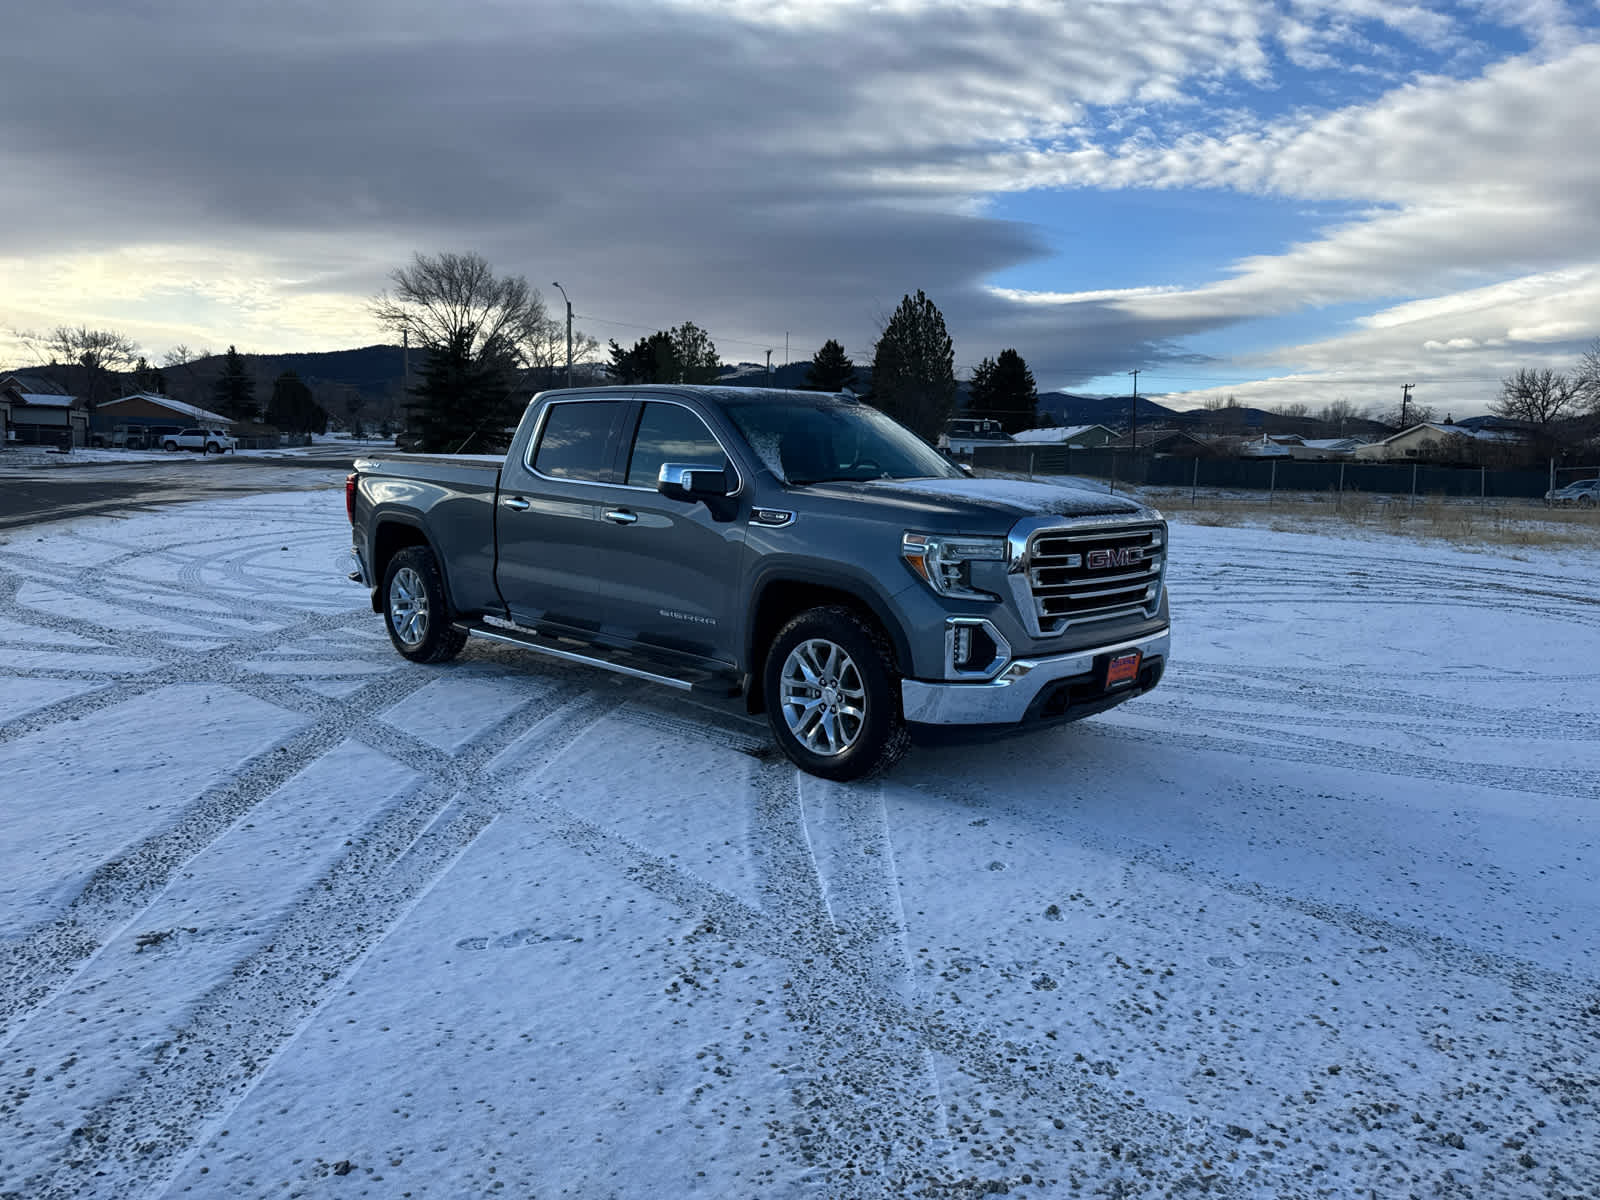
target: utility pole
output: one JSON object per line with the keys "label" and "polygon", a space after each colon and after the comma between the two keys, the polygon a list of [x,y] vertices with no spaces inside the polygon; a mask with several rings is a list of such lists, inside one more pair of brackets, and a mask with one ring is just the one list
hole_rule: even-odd
{"label": "utility pole", "polygon": [[571,303],[559,282],[553,282],[552,286],[556,287],[562,293],[566,311],[566,384],[568,388],[572,387],[572,325],[573,315]]}
{"label": "utility pole", "polygon": [[1409,394],[1415,385],[1409,383],[1402,386],[1402,404],[1400,426],[1402,430],[1408,428],[1407,418],[1407,414],[1409,399]]}
{"label": "utility pole", "polygon": [[1136,369],[1129,372],[1133,379],[1133,392],[1130,410],[1130,447],[1133,453],[1137,454],[1137,402],[1138,398],[1137,385],[1137,379],[1140,371]]}
{"label": "utility pole", "polygon": [[772,385],[772,364],[771,360],[773,351],[769,348],[766,352],[766,384],[769,389]]}

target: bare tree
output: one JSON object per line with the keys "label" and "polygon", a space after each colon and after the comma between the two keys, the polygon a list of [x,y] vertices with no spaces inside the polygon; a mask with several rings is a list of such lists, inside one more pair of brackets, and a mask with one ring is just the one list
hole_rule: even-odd
{"label": "bare tree", "polygon": [[1317,414],[1318,418],[1329,425],[1342,425],[1349,420],[1360,415],[1357,406],[1346,397],[1340,397],[1339,399],[1324,405]]}
{"label": "bare tree", "polygon": [[1438,416],[1437,410],[1432,406],[1413,400],[1403,403],[1397,402],[1387,407],[1379,408],[1372,419],[1397,430],[1434,422]]}
{"label": "bare tree", "polygon": [[424,350],[440,350],[454,346],[464,347],[474,361],[490,356],[526,366],[542,328],[554,323],[541,296],[522,276],[497,276],[488,261],[476,253],[435,255],[415,254],[411,266],[396,269],[390,276],[393,285],[372,300],[370,309],[379,324],[397,334],[407,335]]}
{"label": "bare tree", "polygon": [[[193,350],[185,344],[180,343],[169,349],[163,357],[162,362],[169,376],[168,383],[169,396],[204,408],[209,401],[195,368],[196,363],[211,356],[211,351],[205,348]],[[180,380],[181,386],[173,387]]]}
{"label": "bare tree", "polygon": [[44,342],[52,360],[68,366],[82,368],[84,384],[84,397],[91,412],[99,403],[112,398],[109,394],[115,374],[132,367],[139,355],[138,346],[132,339],[116,331],[91,329],[81,325],[76,328],[62,325],[53,330]]}
{"label": "bare tree", "polygon": [[1574,409],[1581,393],[1581,386],[1578,379],[1550,369],[1521,368],[1503,381],[1501,395],[1488,406],[1494,415],[1527,423],[1546,434],[1550,426]]}
{"label": "bare tree", "polygon": [[[536,325],[523,349],[527,365],[540,381],[536,386],[552,386],[558,375],[557,368],[564,368],[566,360],[566,333],[564,320],[550,315]],[[576,364],[589,360],[599,352],[599,342],[593,337],[574,328],[572,338],[572,362]]]}
{"label": "bare tree", "polygon": [[1575,372],[1573,381],[1577,391],[1579,400],[1592,416],[1600,417],[1600,338],[1596,338],[1584,354]]}

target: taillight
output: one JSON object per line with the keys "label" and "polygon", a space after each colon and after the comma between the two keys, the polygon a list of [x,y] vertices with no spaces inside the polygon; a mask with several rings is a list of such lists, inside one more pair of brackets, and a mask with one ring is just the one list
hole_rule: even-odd
{"label": "taillight", "polygon": [[347,515],[351,524],[354,524],[356,494],[358,477],[358,473],[353,472],[347,475],[345,483],[345,500]]}

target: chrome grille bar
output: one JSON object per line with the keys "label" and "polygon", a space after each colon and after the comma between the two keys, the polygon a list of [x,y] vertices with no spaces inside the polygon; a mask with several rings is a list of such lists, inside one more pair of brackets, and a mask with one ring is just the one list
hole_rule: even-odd
{"label": "chrome grille bar", "polygon": [[1153,612],[1160,600],[1166,546],[1160,525],[1136,524],[1112,529],[1099,525],[1079,531],[1060,527],[1041,530],[1028,539],[1026,579],[1033,606],[1033,615],[1041,635],[1056,634],[1075,624]]}

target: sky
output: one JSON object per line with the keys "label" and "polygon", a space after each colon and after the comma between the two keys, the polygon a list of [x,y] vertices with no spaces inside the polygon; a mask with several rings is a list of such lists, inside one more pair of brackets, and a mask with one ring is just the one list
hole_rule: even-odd
{"label": "sky", "polygon": [[1600,332],[1600,157],[1593,153],[1593,113],[1600,110],[1600,4],[1596,0],[1079,2],[955,0],[587,0],[580,4],[391,0],[234,6],[187,0],[70,0],[26,9],[15,0],[0,91],[0,362],[35,362],[25,337],[65,324],[124,331],[155,361],[174,345],[268,353],[348,348],[385,340],[369,301],[414,253],[473,252],[532,283],[559,312],[563,283],[580,331],[625,343],[688,320],[708,330],[725,361],[804,360],[830,337],[862,364],[902,296],[922,289],[943,311],[963,377],[983,358],[1017,348],[1043,388],[1124,394],[1131,386],[1185,408],[1228,394],[1248,403],[1393,405],[1408,382],[1415,400],[1457,415],[1481,411],[1517,367],[1570,368]]}

